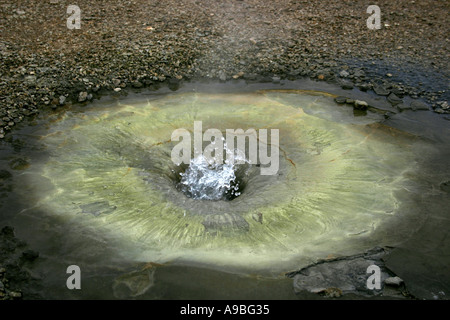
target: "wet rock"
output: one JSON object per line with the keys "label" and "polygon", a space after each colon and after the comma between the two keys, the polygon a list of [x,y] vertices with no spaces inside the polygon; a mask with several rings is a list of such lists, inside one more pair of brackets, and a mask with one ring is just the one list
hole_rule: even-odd
{"label": "wet rock", "polygon": [[377,95],[383,96],[387,96],[391,93],[390,92],[385,86],[379,85],[377,85],[373,87],[373,89]]}
{"label": "wet rock", "polygon": [[135,88],[142,88],[143,86],[143,84],[142,83],[138,81],[134,81],[133,83],[132,81],[132,87]]}
{"label": "wet rock", "polygon": [[394,106],[398,105],[398,104],[402,103],[402,99],[398,97],[398,96],[393,93],[390,93],[388,97],[387,98],[388,101]]}
{"label": "wet rock", "polygon": [[354,105],[355,101],[355,100],[351,98],[347,98],[345,102],[347,103],[345,104]]}
{"label": "wet rock", "polygon": [[396,106],[400,111],[410,110],[412,109],[410,105],[406,105],[406,104],[401,103]]}
{"label": "wet rock", "polygon": [[447,101],[439,101],[435,103],[437,104],[436,105],[440,108],[444,110],[446,110],[450,109],[450,108]]}
{"label": "wet rock", "polygon": [[398,287],[403,283],[403,281],[400,277],[396,276],[394,277],[392,277],[386,278],[384,282],[386,285]]}
{"label": "wet rock", "polygon": [[86,213],[91,214],[95,216],[98,216],[102,214],[109,214],[113,212],[118,207],[114,206],[110,206],[108,201],[97,201],[99,202],[88,203],[90,204],[79,205],[80,209],[82,209],[82,213]]}
{"label": "wet rock", "polygon": [[351,90],[355,87],[354,86],[350,81],[343,81],[341,84],[341,88],[345,90]]}
{"label": "wet rock", "polygon": [[358,84],[357,87],[362,91],[366,91],[371,89],[373,87],[369,84],[365,83],[361,84]]}
{"label": "wet rock", "polygon": [[368,107],[368,103],[365,101],[359,100],[355,100],[354,105],[355,108],[359,110],[366,110]]}
{"label": "wet rock", "polygon": [[368,267],[374,265],[378,266],[381,272],[380,277],[382,285],[386,279],[393,277],[385,268],[383,260],[385,255],[388,251],[382,248],[375,248],[362,254],[346,257],[340,257],[321,260],[296,272],[289,273],[287,276],[293,278],[294,292],[299,293],[305,291],[322,295],[328,297],[338,297],[344,294],[350,293],[365,296],[371,296],[383,294],[388,294],[394,296],[403,296],[401,292],[396,291],[387,293],[382,286],[381,290],[367,288],[367,280],[370,275],[367,271]]}
{"label": "wet rock", "polygon": [[347,99],[348,98],[343,96],[339,96],[334,99],[336,103],[341,104],[345,104]]}
{"label": "wet rock", "polygon": [[430,110],[429,105],[424,102],[416,100],[413,100],[410,105],[411,109],[415,111],[418,110]]}

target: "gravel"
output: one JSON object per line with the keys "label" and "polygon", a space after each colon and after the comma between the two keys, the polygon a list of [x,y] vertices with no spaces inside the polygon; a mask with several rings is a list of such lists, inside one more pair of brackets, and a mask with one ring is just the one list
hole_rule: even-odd
{"label": "gravel", "polygon": [[366,27],[367,3],[363,2],[283,0],[279,1],[235,0],[216,1],[198,0],[76,1],[81,10],[81,28],[69,30],[66,21],[69,16],[66,12],[69,2],[64,0],[22,1],[1,0],[0,5],[0,120],[0,139],[25,118],[47,108],[55,109],[68,104],[83,103],[109,93],[124,94],[123,88],[142,88],[173,79],[177,80],[206,79],[224,81],[241,78],[250,81],[275,81],[308,77],[321,81],[335,82],[348,90],[355,86],[365,91],[373,88],[377,94],[388,96],[395,87],[406,95],[425,101],[441,113],[448,113],[449,29],[446,17],[442,12],[448,12],[449,5],[447,0],[431,1],[378,1],[382,16],[382,29],[370,30]]}

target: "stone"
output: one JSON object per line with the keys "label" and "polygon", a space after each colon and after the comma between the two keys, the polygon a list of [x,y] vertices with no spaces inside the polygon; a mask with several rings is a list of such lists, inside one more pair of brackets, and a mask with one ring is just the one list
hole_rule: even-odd
{"label": "stone", "polygon": [[347,70],[343,70],[339,72],[339,76],[343,78],[346,78],[350,75],[349,72],[345,71]]}
{"label": "stone", "polygon": [[359,100],[355,100],[354,105],[356,109],[362,110],[366,110],[368,107],[368,103],[365,101]]}
{"label": "stone", "polygon": [[378,265],[381,269],[380,277],[382,282],[390,276],[382,269],[382,258],[385,253],[384,249],[375,248],[365,253],[343,258],[321,260],[316,263],[286,275],[292,278],[295,293],[308,292],[319,294],[329,297],[337,297],[343,294],[351,293],[364,296],[374,296],[382,293],[382,290],[372,290],[367,287],[367,283],[368,275],[367,270],[370,265]]}
{"label": "stone", "polygon": [[341,104],[345,104],[347,99],[348,98],[343,96],[339,96],[334,99],[336,103]]}
{"label": "stone", "polygon": [[272,78],[272,82],[275,83],[280,83],[281,80],[280,77],[275,76],[273,77]]}
{"label": "stone", "polygon": [[135,88],[139,88],[143,87],[143,84],[142,83],[138,81],[134,81],[133,83],[132,81],[132,87]]}
{"label": "stone", "polygon": [[60,96],[58,101],[60,105],[64,105],[66,101],[66,97],[62,95]]}
{"label": "stone", "polygon": [[373,87],[373,89],[377,95],[383,96],[387,96],[391,93],[390,92],[385,86],[377,85]]}
{"label": "stone", "polygon": [[88,93],[86,92],[80,92],[78,96],[78,102],[85,102],[87,99]]}
{"label": "stone", "polygon": [[345,90],[352,90],[354,87],[352,83],[348,81],[343,81],[341,84],[341,88]]}
{"label": "stone", "polygon": [[388,97],[387,98],[388,101],[394,106],[398,105],[398,104],[402,103],[402,99],[398,97],[398,96],[393,93],[390,93]]}
{"label": "stone", "polygon": [[220,80],[222,81],[226,81],[227,77],[226,78],[226,73],[222,70],[221,70],[218,75]]}
{"label": "stone", "polygon": [[11,291],[10,290],[9,295],[10,297],[14,299],[17,299],[22,297],[22,293],[21,292]]}
{"label": "stone", "polygon": [[114,92],[118,93],[119,92],[121,91],[121,88],[114,88]]}
{"label": "stone", "polygon": [[396,286],[396,287],[400,286],[403,282],[403,280],[397,276],[393,277],[390,277],[385,279],[385,284],[391,286]]}
{"label": "stone", "polygon": [[424,102],[417,100],[413,100],[410,105],[411,109],[415,111],[418,110],[430,110],[429,105]]}
{"label": "stone", "polygon": [[355,101],[355,100],[351,98],[347,98],[346,100],[346,104],[354,105]]}
{"label": "stone", "polygon": [[231,77],[234,79],[237,79],[243,76],[244,74],[244,72],[240,71],[242,72],[239,72]]}
{"label": "stone", "polygon": [[406,105],[406,104],[401,103],[395,106],[401,111],[410,110],[412,109],[410,105]]}

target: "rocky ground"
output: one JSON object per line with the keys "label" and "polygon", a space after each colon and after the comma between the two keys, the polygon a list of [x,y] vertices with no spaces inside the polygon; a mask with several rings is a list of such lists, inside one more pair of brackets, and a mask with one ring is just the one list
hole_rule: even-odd
{"label": "rocky ground", "polygon": [[[275,81],[308,77],[321,81],[335,82],[348,90],[355,86],[363,90],[373,90],[378,94],[389,97],[401,109],[409,107],[401,104],[403,96],[408,95],[425,101],[429,109],[441,113],[449,113],[449,29],[445,13],[449,11],[448,0],[424,1],[387,0],[377,1],[381,11],[381,30],[369,30],[365,22],[369,16],[366,1],[236,0],[215,1],[205,0],[132,0],[67,1],[63,0],[24,1],[0,0],[0,138],[4,138],[14,126],[28,116],[47,108],[54,108],[73,103],[87,103],[105,93],[124,94],[126,88],[148,87],[160,82],[167,82],[176,87],[180,81],[205,78],[223,81],[242,78],[252,81]],[[81,29],[67,29],[67,7],[76,4],[81,10]]]}

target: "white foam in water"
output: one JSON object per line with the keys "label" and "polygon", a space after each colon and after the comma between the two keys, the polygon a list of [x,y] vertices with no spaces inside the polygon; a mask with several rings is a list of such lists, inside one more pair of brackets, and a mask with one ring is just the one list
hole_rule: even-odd
{"label": "white foam in water", "polygon": [[[208,160],[204,155],[200,155],[191,160],[189,166],[185,172],[180,174],[182,178],[178,186],[185,194],[194,199],[207,200],[224,200],[228,193],[234,197],[240,196],[239,188],[239,184],[236,180],[236,166],[234,162],[226,160],[224,164],[219,164]],[[237,149],[236,152],[235,160],[245,160],[245,155],[243,158]],[[225,148],[227,153],[231,152]]]}

